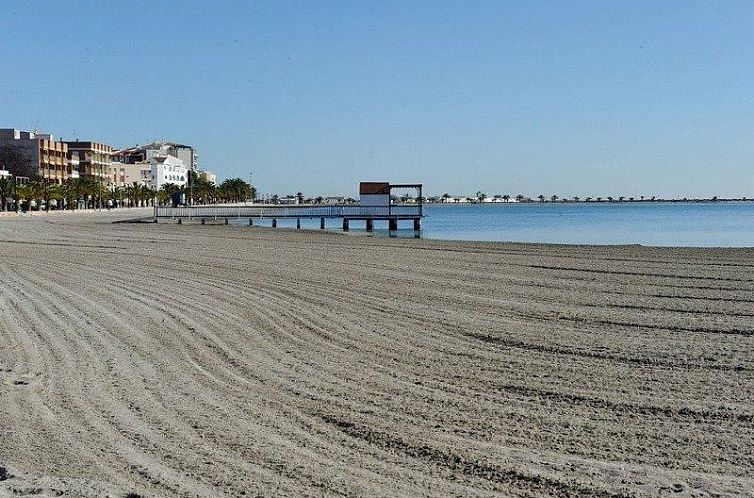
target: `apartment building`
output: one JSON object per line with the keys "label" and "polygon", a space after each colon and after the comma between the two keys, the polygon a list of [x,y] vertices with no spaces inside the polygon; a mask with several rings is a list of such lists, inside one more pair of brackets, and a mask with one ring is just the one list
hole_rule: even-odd
{"label": "apartment building", "polygon": [[68,156],[72,163],[78,161],[78,172],[79,176],[105,184],[109,182],[111,170],[110,166],[112,161],[113,149],[110,145],[89,141],[65,141],[68,151]]}
{"label": "apartment building", "polygon": [[151,143],[143,145],[138,145],[134,147],[121,149],[114,152],[114,160],[126,164],[132,164],[149,161],[155,156],[169,155],[174,157],[180,159],[187,168],[194,170],[198,169],[198,155],[192,146],[172,142],[160,141],[156,141]]}
{"label": "apartment building", "polygon": [[10,146],[22,153],[28,160],[25,164],[3,165],[12,175],[22,180],[36,177],[45,179],[59,184],[74,176],[75,172],[75,165],[70,164],[68,160],[68,148],[66,142],[56,141],[52,135],[14,129],[0,129],[0,146]]}
{"label": "apartment building", "polygon": [[112,162],[110,166],[110,178],[107,186],[111,189],[118,187],[126,187],[131,186],[135,183],[142,185],[150,185],[152,177],[151,170],[151,164],[147,161],[130,164],[118,162]]}

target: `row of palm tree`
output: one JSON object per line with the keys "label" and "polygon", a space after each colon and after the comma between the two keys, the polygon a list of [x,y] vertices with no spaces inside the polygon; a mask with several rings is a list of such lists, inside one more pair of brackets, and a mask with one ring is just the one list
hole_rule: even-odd
{"label": "row of palm tree", "polygon": [[62,209],[140,207],[152,206],[156,200],[159,205],[171,203],[178,192],[185,200],[193,195],[192,203],[237,202],[255,198],[256,190],[253,186],[238,178],[226,180],[218,186],[194,175],[191,186],[180,186],[173,184],[166,184],[158,191],[149,186],[135,182],[131,185],[123,187],[109,187],[102,183],[88,178],[70,179],[61,184],[42,178],[35,178],[23,183],[17,183],[13,177],[0,177],[0,210],[5,211],[9,209],[17,210]]}
{"label": "row of palm tree", "polygon": [[[190,171],[189,174],[189,185],[180,189],[186,196],[191,204],[205,204],[220,203],[241,202],[255,199],[257,192],[254,186],[240,178],[232,178],[224,180],[220,185],[216,185]],[[175,192],[178,186],[167,187]]]}
{"label": "row of palm tree", "polygon": [[71,179],[61,184],[42,178],[35,178],[23,183],[17,183],[13,177],[2,177],[0,181],[0,209],[5,212],[12,205],[14,210],[22,210],[39,209],[44,205],[44,210],[50,210],[53,206],[60,209],[96,208],[105,206],[107,202],[122,198],[119,193],[109,190],[102,184],[93,180],[85,178]]}
{"label": "row of palm tree", "polygon": [[[639,196],[639,198],[622,196],[615,197],[611,196],[604,197],[584,197],[574,196],[569,198],[552,195],[549,198],[540,194],[535,198],[540,202],[601,202],[605,201],[609,202],[642,201],[649,200],[654,201],[658,198],[654,196],[649,197]],[[456,197],[444,192],[442,196],[434,196],[427,199],[430,202],[447,202],[451,199],[458,201],[462,197]],[[483,202],[489,197],[484,192],[478,191],[473,199],[479,202]],[[533,202],[533,199],[522,194],[519,194],[514,197],[517,202]],[[504,195],[496,194],[492,198],[507,202],[511,199],[511,195]],[[717,200],[717,197],[713,197],[712,200]]]}

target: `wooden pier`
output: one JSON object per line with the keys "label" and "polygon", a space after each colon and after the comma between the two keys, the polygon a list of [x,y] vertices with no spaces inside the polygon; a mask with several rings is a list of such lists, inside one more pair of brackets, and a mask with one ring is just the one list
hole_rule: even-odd
{"label": "wooden pier", "polygon": [[[253,226],[254,220],[271,220],[272,228],[276,228],[278,219],[295,219],[297,229],[301,228],[301,219],[320,219],[320,229],[324,229],[326,219],[338,219],[342,224],[343,231],[349,231],[351,221],[365,221],[366,231],[373,231],[375,221],[387,221],[389,231],[397,230],[399,221],[411,221],[416,232],[420,231],[423,212],[422,184],[391,184],[387,182],[361,182],[359,186],[360,200],[359,204],[321,205],[255,205],[231,206],[154,207],[154,220],[169,219],[182,223],[186,220],[197,220],[204,224],[209,220],[222,220],[227,224],[230,219],[248,219],[248,224]],[[418,193],[417,202],[412,204],[395,204],[391,193],[395,189],[412,189]]]}
{"label": "wooden pier", "polygon": [[271,220],[272,227],[276,227],[279,219],[295,219],[300,229],[300,219],[320,219],[320,230],[325,228],[327,220],[337,219],[343,230],[348,232],[351,221],[365,221],[366,231],[373,231],[375,221],[387,221],[389,230],[397,230],[400,222],[408,221],[412,223],[413,229],[417,231],[421,229],[421,219],[423,215],[422,203],[382,206],[340,205],[259,205],[237,206],[154,207],[154,220],[170,220],[180,223],[191,221],[203,223],[210,221],[247,220],[249,225],[253,225],[256,220]]}

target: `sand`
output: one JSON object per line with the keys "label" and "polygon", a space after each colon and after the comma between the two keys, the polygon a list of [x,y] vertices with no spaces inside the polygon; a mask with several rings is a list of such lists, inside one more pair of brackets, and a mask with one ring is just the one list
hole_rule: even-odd
{"label": "sand", "polygon": [[109,223],[124,213],[88,215],[8,217],[0,221],[0,496],[606,496],[754,496],[754,250],[593,247],[402,240],[235,226]]}

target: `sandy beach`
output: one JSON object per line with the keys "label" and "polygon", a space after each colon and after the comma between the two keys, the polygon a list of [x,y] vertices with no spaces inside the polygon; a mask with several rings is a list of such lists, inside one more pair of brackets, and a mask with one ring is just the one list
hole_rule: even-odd
{"label": "sandy beach", "polygon": [[391,239],[239,226],[110,223],[133,212],[6,218],[0,222],[0,496],[432,496],[754,496],[754,250],[560,246]]}

